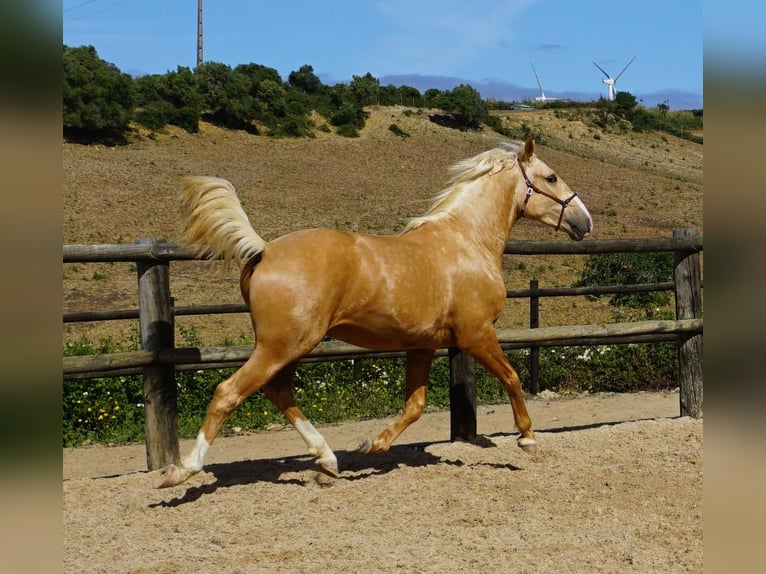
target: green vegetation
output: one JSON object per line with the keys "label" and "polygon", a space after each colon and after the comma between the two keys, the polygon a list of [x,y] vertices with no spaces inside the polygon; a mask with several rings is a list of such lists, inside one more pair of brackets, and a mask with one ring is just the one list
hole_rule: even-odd
{"label": "green vegetation", "polygon": [[[627,392],[669,389],[676,385],[676,353],[674,344],[641,344],[633,345],[545,348],[540,350],[540,368],[541,388],[561,392]],[[404,401],[404,361],[400,359],[365,359],[356,374],[352,360],[301,364],[296,375],[296,401],[309,418],[319,424],[383,417],[401,413]],[[142,441],[144,434],[144,406],[141,377],[137,375],[63,382],[63,413],[62,430],[64,446],[83,446],[89,444],[122,444]],[[197,433],[216,385],[232,374],[233,369],[177,371],[179,435],[183,438],[193,438]],[[248,430],[264,429],[274,424],[286,424],[286,420],[260,391],[243,402],[226,422],[223,433],[237,427]],[[436,358],[432,369],[428,394],[428,409],[449,409],[449,370],[446,358]],[[120,345],[105,339],[97,344],[81,340],[64,346],[64,356],[83,355],[134,350],[138,347],[136,340]],[[505,391],[497,380],[477,365],[477,403],[482,404],[507,404]],[[529,380],[529,350],[510,351],[508,355],[526,388]],[[184,332],[185,345],[196,346],[199,342],[193,332]]]}
{"label": "green vegetation", "polygon": [[703,110],[683,110],[671,112],[668,105],[663,103],[652,109],[642,106],[633,95],[627,92],[618,92],[614,101],[609,101],[603,98],[591,103],[583,103],[569,102],[567,106],[559,102],[546,103],[543,107],[554,109],[557,117],[571,121],[581,121],[587,125],[607,131],[613,131],[620,133],[631,131],[638,132],[661,131],[702,145],[703,137],[694,132],[703,131]]}
{"label": "green vegetation", "polygon": [[[593,255],[587,258],[579,279],[574,286],[579,287],[599,285],[630,285],[668,282],[673,280],[673,253],[667,252],[657,253],[617,253]],[[667,306],[671,296],[665,291],[640,293],[621,293],[610,295],[610,306],[642,310],[647,318],[653,318],[660,309]],[[602,295],[592,295],[591,299],[599,299]]]}
{"label": "green vegetation", "polygon": [[[327,123],[316,127],[310,117],[313,111],[326,118],[338,134],[355,138],[366,123],[364,106],[375,105],[441,109],[446,115],[431,115],[433,121],[461,130],[478,129],[485,125],[507,137],[524,138],[533,135],[539,139],[542,134],[508,129],[490,110],[512,109],[512,102],[485,101],[476,89],[464,83],[451,90],[428,89],[422,94],[412,86],[381,86],[380,81],[369,73],[362,76],[353,75],[350,83],[325,86],[315,74],[311,65],[304,65],[289,74],[285,83],[274,68],[252,63],[230,67],[222,63],[206,62],[192,70],[184,66],[164,74],[132,78],[111,64],[100,59],[92,46],[73,48],[63,46],[64,92],[63,128],[65,136],[72,141],[120,143],[126,140],[132,121],[152,131],[158,131],[171,124],[193,133],[198,131],[200,118],[226,128],[283,137],[313,137],[315,129],[328,130]],[[665,103],[651,111],[638,104],[634,95],[619,91],[614,102],[601,99],[596,102],[526,102],[537,108],[551,108],[571,120],[580,120],[603,129],[644,131],[659,130],[702,143],[702,138],[693,132],[702,130],[702,110],[671,112]]]}
{"label": "green vegetation", "polygon": [[98,139],[118,142],[123,139],[133,115],[134,99],[134,86],[130,76],[119,71],[117,67],[100,59],[93,47],[68,48],[64,45],[63,56],[63,124],[70,139],[83,140]]}
{"label": "green vegetation", "polygon": [[397,124],[394,123],[390,125],[388,129],[394,134],[400,137],[401,137],[405,138],[410,136],[410,134],[401,129]]}

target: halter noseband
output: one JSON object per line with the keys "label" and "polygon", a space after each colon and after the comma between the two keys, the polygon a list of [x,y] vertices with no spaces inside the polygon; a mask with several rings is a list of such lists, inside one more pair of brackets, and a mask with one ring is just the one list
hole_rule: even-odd
{"label": "halter noseband", "polygon": [[527,187],[527,193],[521,210],[520,217],[524,217],[525,210],[528,202],[533,192],[535,192],[551,199],[562,206],[557,225],[555,229],[557,231],[559,230],[563,217],[564,211],[571,201],[579,195],[575,191],[569,198],[562,200],[538,188],[534,184],[527,176],[521,161],[517,159],[517,163],[519,166]]}

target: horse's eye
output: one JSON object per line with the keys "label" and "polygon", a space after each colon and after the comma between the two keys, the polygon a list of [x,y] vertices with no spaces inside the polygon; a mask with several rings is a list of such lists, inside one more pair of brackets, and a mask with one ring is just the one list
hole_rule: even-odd
{"label": "horse's eye", "polygon": [[557,182],[557,176],[554,174],[552,174],[548,176],[547,175],[546,179],[549,183],[553,183]]}

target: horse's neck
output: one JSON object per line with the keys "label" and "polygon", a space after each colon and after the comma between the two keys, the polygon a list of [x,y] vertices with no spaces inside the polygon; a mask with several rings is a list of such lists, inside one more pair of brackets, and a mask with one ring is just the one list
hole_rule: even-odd
{"label": "horse's neck", "polygon": [[429,244],[438,243],[447,252],[469,250],[477,255],[483,255],[486,260],[499,261],[503,252],[511,229],[517,218],[516,211],[513,205],[516,180],[506,173],[502,178],[499,173],[493,176],[487,176],[470,184],[470,188],[463,189],[459,199],[447,210],[450,215],[429,221],[407,232],[413,239],[417,238]]}
{"label": "horse's neck", "polygon": [[505,169],[495,175],[485,176],[472,183],[470,189],[466,189],[464,195],[455,207],[453,214],[456,222],[461,222],[466,227],[464,234],[473,238],[480,248],[498,256],[502,254],[510,232],[517,218],[514,202],[515,190],[517,179],[509,170]]}

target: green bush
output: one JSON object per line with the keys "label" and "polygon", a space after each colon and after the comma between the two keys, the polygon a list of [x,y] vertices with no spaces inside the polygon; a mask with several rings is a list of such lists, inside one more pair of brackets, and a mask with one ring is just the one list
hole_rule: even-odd
{"label": "green bush", "polygon": [[[633,392],[641,390],[662,390],[676,387],[677,363],[675,343],[543,348],[539,352],[541,388],[561,392]],[[295,397],[298,405],[310,419],[320,424],[393,416],[401,413],[404,406],[404,386],[405,364],[403,359],[363,359],[354,379],[355,367],[353,360],[299,364],[295,381]],[[120,443],[139,442],[144,439],[144,406],[141,376],[137,375],[63,382],[63,413],[62,430],[64,446],[78,446],[96,443]],[[234,369],[198,370],[176,372],[178,396],[178,427],[181,438],[193,438],[198,433],[216,386],[234,373]],[[273,424],[287,424],[286,419],[262,392],[257,392],[242,403],[225,422],[222,432],[226,433],[235,427],[253,430],[264,429]],[[449,365],[446,357],[435,358],[431,371],[427,396],[427,410],[449,409]],[[134,350],[139,346],[135,340],[119,345],[107,339],[95,344],[81,339],[64,345],[64,356],[86,355]],[[505,388],[477,363],[477,404],[505,404],[508,400]],[[529,349],[509,351],[507,356],[520,377],[524,390],[529,390]],[[200,346],[201,342],[193,330],[180,332],[184,346]]]}
{"label": "green bush", "polygon": [[643,390],[666,390],[674,388],[677,384],[677,353],[675,343],[656,343],[650,344],[606,345],[582,347],[557,347],[540,349],[540,363],[539,372],[541,389],[548,389],[558,392],[635,392]]}
{"label": "green bush", "polygon": [[197,67],[195,74],[206,119],[223,127],[252,131],[254,128],[252,124],[260,109],[257,99],[252,95],[253,81],[247,70],[240,69],[233,70],[225,64],[213,62],[206,62]]}
{"label": "green bush", "polygon": [[[657,253],[615,253],[591,255],[587,258],[579,279],[573,286],[578,287],[601,285],[624,285],[669,282],[673,277],[673,252],[659,252]],[[609,295],[611,306],[643,310],[647,317],[652,317],[658,308],[664,307],[669,303],[670,297],[666,291],[640,293],[621,293]],[[589,299],[598,300],[602,295],[590,295]]]}
{"label": "green bush", "polygon": [[305,93],[310,94],[315,94],[322,91],[323,86],[319,77],[314,74],[313,66],[309,65],[303,65],[296,71],[292,71],[288,77],[288,83],[292,86]]}
{"label": "green bush", "polygon": [[466,84],[462,84],[449,91],[441,92],[436,98],[435,103],[438,107],[451,114],[456,123],[464,129],[478,129],[488,116],[488,105],[477,90],[471,86]]}
{"label": "green bush", "polygon": [[410,137],[410,134],[400,128],[397,124],[393,123],[394,124],[390,124],[388,129],[395,135],[404,138]]}
{"label": "green bush", "polygon": [[199,132],[199,122],[202,111],[202,99],[199,94],[196,77],[189,68],[179,66],[176,72],[169,72],[163,75],[150,75],[137,78],[134,83],[137,95],[137,107],[135,118],[138,123],[150,129],[157,131],[167,125],[175,125],[191,133]]}
{"label": "green bush", "polygon": [[116,66],[101,59],[93,46],[85,46],[74,48],[63,46],[63,127],[65,135],[71,139],[82,139],[88,141],[110,141],[121,142],[125,138],[133,112],[135,97],[133,83],[130,76],[121,72]]}
{"label": "green bush", "polygon": [[363,127],[365,122],[365,117],[363,109],[361,107],[351,104],[344,104],[332,115],[330,119],[333,126],[339,127],[343,125],[350,125],[359,128]]}
{"label": "green bush", "polygon": [[336,134],[346,137],[358,137],[359,133],[358,129],[352,124],[341,124],[336,129]]}
{"label": "green bush", "polygon": [[503,126],[501,119],[495,115],[488,114],[484,120],[484,123],[494,131],[506,137],[513,138],[514,136],[513,131]]}
{"label": "green bush", "polygon": [[[75,446],[94,443],[123,443],[143,440],[144,432],[144,410],[141,379],[137,376],[102,378],[87,380],[64,381],[62,398],[63,414],[63,446]],[[63,351],[64,356],[75,356],[112,353],[133,350],[137,347],[135,341],[120,345],[106,338],[96,345],[83,338],[76,341],[65,343]]]}

